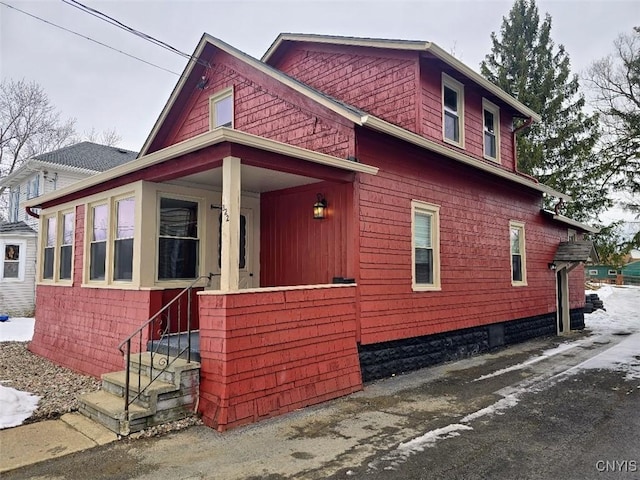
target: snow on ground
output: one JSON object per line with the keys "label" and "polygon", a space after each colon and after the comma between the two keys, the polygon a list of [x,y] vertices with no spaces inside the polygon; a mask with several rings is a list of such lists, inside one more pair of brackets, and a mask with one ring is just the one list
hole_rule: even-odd
{"label": "snow on ground", "polygon": [[[577,347],[594,341],[593,335],[600,342],[612,341],[613,346],[584,362],[541,382],[536,378],[525,380],[512,387],[507,387],[497,392],[504,397],[491,405],[466,416],[456,423],[430,431],[407,442],[399,444],[396,450],[392,451],[381,459],[369,464],[370,469],[375,470],[382,464],[387,464],[383,469],[391,470],[410,456],[435,445],[437,441],[461,435],[462,431],[473,430],[469,423],[481,417],[500,414],[518,404],[524,393],[539,391],[548,388],[571,375],[587,369],[604,369],[625,372],[627,380],[640,379],[640,287],[623,287],[606,285],[595,291],[587,291],[586,293],[597,293],[600,299],[604,301],[605,310],[598,310],[585,316],[585,327],[593,333],[592,337],[562,344],[557,347],[544,352],[523,362],[478,378],[473,381],[478,381],[513,371],[519,370]],[[622,341],[618,341],[621,336],[626,337]]]}
{"label": "snow on ground", "polygon": [[[2,385],[4,379],[0,378],[0,404],[2,407],[0,410],[0,429],[8,428],[22,424],[25,419],[29,417],[36,408],[40,397]],[[32,340],[35,318],[12,318],[8,320],[0,323],[0,342],[18,341],[20,342]]]}

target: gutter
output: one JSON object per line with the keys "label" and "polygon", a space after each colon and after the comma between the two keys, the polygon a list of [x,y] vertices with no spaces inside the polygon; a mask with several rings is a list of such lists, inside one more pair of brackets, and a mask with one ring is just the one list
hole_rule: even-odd
{"label": "gutter", "polygon": [[36,207],[27,206],[26,208],[25,206],[25,212],[30,216],[39,220],[40,216],[39,214],[34,212],[32,209]]}

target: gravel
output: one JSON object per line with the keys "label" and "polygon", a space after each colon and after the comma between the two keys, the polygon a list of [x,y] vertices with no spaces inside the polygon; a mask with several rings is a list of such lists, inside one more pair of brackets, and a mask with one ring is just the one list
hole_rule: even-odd
{"label": "gravel", "polygon": [[[79,406],[78,399],[80,394],[100,390],[100,381],[93,377],[77,373],[69,369],[57,365],[44,358],[30,352],[27,348],[29,342],[0,342],[0,385],[31,393],[40,397],[37,408],[29,418],[24,421],[25,424],[50,419],[56,419],[66,413],[77,411]],[[136,434],[134,438],[154,436],[182,429],[194,425],[202,425],[201,419],[194,415],[188,418],[149,428]]]}

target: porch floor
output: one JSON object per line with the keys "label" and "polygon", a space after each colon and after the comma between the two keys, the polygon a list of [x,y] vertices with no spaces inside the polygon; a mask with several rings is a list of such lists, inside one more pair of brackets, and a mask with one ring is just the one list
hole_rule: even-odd
{"label": "porch floor", "polygon": [[147,347],[148,351],[153,351],[157,353],[166,354],[173,356],[179,356],[184,359],[187,359],[187,351],[185,351],[180,355],[177,354],[182,350],[187,348],[188,342],[188,335],[191,335],[191,360],[193,361],[200,362],[200,346],[199,331],[194,331],[189,334],[185,333],[170,334],[166,338],[159,340],[152,340],[147,343]]}

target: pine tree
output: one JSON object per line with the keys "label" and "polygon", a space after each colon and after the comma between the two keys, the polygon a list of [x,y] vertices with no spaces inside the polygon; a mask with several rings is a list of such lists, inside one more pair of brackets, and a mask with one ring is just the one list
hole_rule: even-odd
{"label": "pine tree", "polygon": [[[500,34],[491,33],[492,50],[481,64],[481,74],[527,106],[541,115],[542,121],[520,130],[517,136],[518,167],[520,171],[532,175],[548,186],[573,196],[573,201],[567,205],[562,213],[578,220],[594,219],[603,208],[610,204],[597,175],[598,158],[593,151],[598,139],[597,115],[588,115],[584,112],[585,100],[579,90],[578,76],[571,74],[569,56],[562,45],[556,47],[551,37],[552,20],[548,13],[541,22],[535,0],[516,0],[507,17],[503,17]],[[515,128],[525,120],[516,120]]]}

